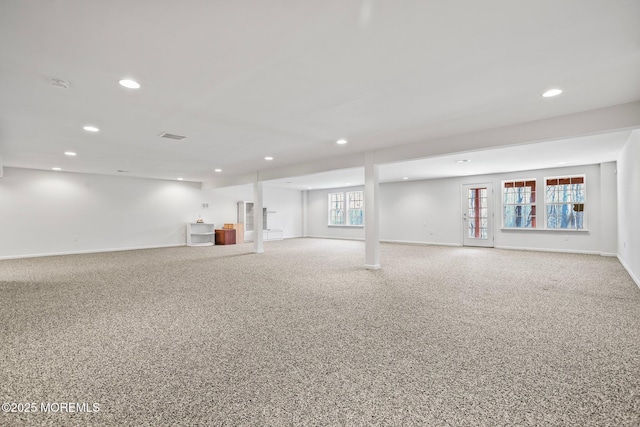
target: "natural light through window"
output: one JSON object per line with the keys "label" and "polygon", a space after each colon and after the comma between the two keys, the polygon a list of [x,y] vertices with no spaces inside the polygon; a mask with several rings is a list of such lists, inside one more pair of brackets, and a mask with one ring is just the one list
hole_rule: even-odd
{"label": "natural light through window", "polygon": [[347,193],[348,205],[348,225],[355,226],[363,226],[364,206],[363,191],[356,191]]}
{"label": "natural light through window", "polygon": [[328,196],[328,203],[329,207],[328,214],[328,225],[333,226],[345,224],[344,205],[344,193],[330,193]]}
{"label": "natural light through window", "polygon": [[503,181],[503,228],[536,228],[536,183],[535,179],[526,179],[528,180],[507,181]]}
{"label": "natural light through window", "polygon": [[586,227],[585,209],[586,195],[586,190],[585,175],[580,176],[551,178],[545,178],[546,185],[545,192],[546,218],[546,226],[550,229],[569,229],[580,230]]}
{"label": "natural light through window", "polygon": [[486,188],[474,188],[469,189],[468,198],[468,228],[467,230],[469,239],[481,239],[486,240],[488,237],[488,219],[487,198],[488,194]]}
{"label": "natural light through window", "polygon": [[328,226],[364,226],[364,200],[363,191],[353,191],[351,192],[328,193]]}

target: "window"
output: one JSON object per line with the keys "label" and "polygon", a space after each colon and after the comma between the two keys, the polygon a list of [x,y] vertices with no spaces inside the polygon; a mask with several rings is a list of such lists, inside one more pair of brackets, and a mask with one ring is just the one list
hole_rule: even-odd
{"label": "window", "polygon": [[357,191],[353,192],[347,192],[348,206],[348,225],[355,226],[363,226],[363,221],[364,205],[363,192],[361,191]]}
{"label": "window", "polygon": [[545,194],[546,216],[546,225],[548,229],[573,229],[577,230],[584,229],[586,224],[585,217],[585,200],[586,190],[585,175],[580,176],[552,178],[545,178],[546,186]]}
{"label": "window", "polygon": [[536,183],[535,179],[527,179],[529,180],[507,181],[503,181],[503,228],[536,228]]}
{"label": "window", "polygon": [[328,225],[345,225],[344,208],[344,193],[330,193],[328,196],[329,205],[328,216],[329,218]]}
{"label": "window", "polygon": [[364,226],[364,200],[363,191],[346,192],[346,200],[345,193],[332,193],[328,194],[328,226]]}

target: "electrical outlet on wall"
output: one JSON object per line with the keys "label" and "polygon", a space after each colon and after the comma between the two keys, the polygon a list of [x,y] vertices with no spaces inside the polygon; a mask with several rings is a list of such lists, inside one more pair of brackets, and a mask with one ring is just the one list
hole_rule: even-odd
{"label": "electrical outlet on wall", "polygon": [[203,203],[202,206],[203,209],[208,209],[209,205],[208,203]]}

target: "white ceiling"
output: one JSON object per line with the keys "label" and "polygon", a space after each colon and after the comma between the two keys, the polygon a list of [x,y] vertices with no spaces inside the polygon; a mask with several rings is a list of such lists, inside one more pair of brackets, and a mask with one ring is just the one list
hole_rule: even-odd
{"label": "white ceiling", "polygon": [[[407,178],[411,181],[418,180],[520,171],[602,163],[616,160],[630,135],[631,131],[620,131],[605,134],[523,145],[475,151],[379,165],[379,181],[383,183],[401,181]],[[359,167],[266,181],[265,185],[270,187],[302,190],[330,188],[364,185],[364,167]],[[458,163],[459,160],[469,160],[464,163]]]}
{"label": "white ceiling", "polygon": [[[205,182],[216,178],[215,167],[227,177],[414,143],[427,143],[443,138],[628,103],[640,100],[640,3],[636,0],[544,0],[523,3],[509,0],[431,2],[376,0],[270,1],[60,0],[36,1],[4,0],[0,2],[0,155],[5,166],[44,169],[59,165],[64,171],[111,174],[124,169],[132,176]],[[381,180],[440,176],[464,168],[480,174],[487,155],[477,151],[469,164],[455,165],[446,157],[381,168]],[[517,159],[534,161],[531,152],[506,151],[504,162],[492,163],[496,171]],[[133,92],[116,83],[126,77],[139,81],[143,88]],[[546,99],[539,95],[552,86],[565,90],[559,97]],[[181,143],[158,138],[163,131],[187,136]],[[51,77],[70,81],[68,90],[51,86]],[[89,134],[81,129],[89,123],[100,127],[99,134]],[[350,140],[346,146],[335,146],[338,137]],[[64,157],[65,150],[79,153],[75,158]],[[268,154],[276,158],[270,163],[263,160]],[[525,162],[524,169],[538,166]],[[582,152],[571,149],[569,157]]]}

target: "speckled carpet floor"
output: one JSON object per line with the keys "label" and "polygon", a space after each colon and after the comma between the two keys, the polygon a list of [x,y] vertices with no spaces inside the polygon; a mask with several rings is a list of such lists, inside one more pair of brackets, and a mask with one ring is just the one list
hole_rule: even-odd
{"label": "speckled carpet floor", "polygon": [[203,248],[188,247],[0,261],[0,403],[37,404],[35,413],[0,412],[0,425],[63,425],[362,426],[640,426],[640,291],[616,259],[593,256],[480,249],[382,244],[381,251],[382,271],[364,271],[364,242],[304,239],[265,243],[265,254],[251,254],[252,244]]}

